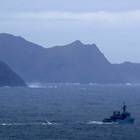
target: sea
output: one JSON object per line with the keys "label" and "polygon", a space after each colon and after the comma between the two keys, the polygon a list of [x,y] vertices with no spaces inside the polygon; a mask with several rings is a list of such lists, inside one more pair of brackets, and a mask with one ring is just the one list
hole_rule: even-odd
{"label": "sea", "polygon": [[[27,87],[14,87],[16,88],[4,87],[0,88],[0,140],[140,140],[140,85],[134,85],[129,84],[123,85],[101,85],[95,84],[65,83],[53,84],[31,84]],[[128,110],[132,115],[135,119],[135,124],[106,124],[102,123],[103,119],[110,116],[114,110],[121,110],[124,102],[127,104]]]}

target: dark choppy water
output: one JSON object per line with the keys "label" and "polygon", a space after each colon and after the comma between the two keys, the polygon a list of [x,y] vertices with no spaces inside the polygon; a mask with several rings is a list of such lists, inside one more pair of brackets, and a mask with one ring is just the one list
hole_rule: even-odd
{"label": "dark choppy water", "polygon": [[[0,140],[126,140],[140,140],[140,86],[106,86],[84,85],[47,85],[47,88],[0,88]],[[123,101],[127,103],[129,109],[135,117],[136,121],[133,125],[125,124],[127,125],[103,124],[100,122],[104,117],[108,117],[114,109],[120,109]]]}

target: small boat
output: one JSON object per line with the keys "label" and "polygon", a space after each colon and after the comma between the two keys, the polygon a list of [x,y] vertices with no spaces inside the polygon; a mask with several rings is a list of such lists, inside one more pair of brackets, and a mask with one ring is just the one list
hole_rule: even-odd
{"label": "small boat", "polygon": [[127,106],[124,104],[122,108],[123,111],[122,112],[118,111],[114,111],[112,116],[111,116],[108,118],[104,118],[103,121],[105,123],[120,123],[118,124],[123,123],[132,123],[130,124],[134,123],[135,119],[131,116],[131,113],[127,112]]}

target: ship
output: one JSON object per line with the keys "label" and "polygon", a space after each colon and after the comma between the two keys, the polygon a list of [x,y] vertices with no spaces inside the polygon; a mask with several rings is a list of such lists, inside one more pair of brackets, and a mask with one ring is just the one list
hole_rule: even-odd
{"label": "ship", "polygon": [[135,119],[130,115],[132,114],[127,111],[127,106],[124,102],[122,109],[122,113],[121,111],[114,111],[112,115],[113,116],[108,117],[110,118],[105,118],[103,119],[103,123],[120,123],[118,124],[123,123],[132,123],[130,124],[134,123]]}

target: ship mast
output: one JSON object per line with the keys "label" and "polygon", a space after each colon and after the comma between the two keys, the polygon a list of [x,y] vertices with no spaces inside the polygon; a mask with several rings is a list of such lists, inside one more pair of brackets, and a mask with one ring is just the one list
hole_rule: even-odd
{"label": "ship mast", "polygon": [[123,108],[123,113],[125,113],[127,108],[126,104],[124,103],[123,102],[123,106],[122,110]]}

